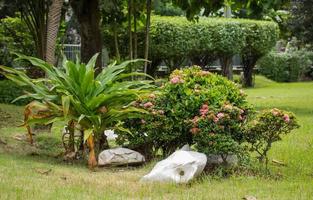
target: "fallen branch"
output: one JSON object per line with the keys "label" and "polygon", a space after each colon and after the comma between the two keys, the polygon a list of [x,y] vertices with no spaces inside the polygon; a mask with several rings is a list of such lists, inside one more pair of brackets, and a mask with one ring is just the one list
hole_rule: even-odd
{"label": "fallen branch", "polygon": [[281,161],[279,161],[274,159],[271,161],[275,164],[277,164],[281,166],[287,166],[287,164],[286,164]]}

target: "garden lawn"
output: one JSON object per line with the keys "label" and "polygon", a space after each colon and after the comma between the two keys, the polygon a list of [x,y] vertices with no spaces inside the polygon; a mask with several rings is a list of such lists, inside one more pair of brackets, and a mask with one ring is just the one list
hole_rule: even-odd
{"label": "garden lawn", "polygon": [[52,129],[52,133],[42,133],[35,137],[36,144],[33,148],[24,140],[17,140],[25,133],[25,129],[16,127],[22,119],[22,107],[0,104],[0,139],[7,144],[0,143],[0,199],[85,199],[211,199],[241,199],[247,195],[255,196],[258,200],[265,199],[313,199],[313,82],[301,83],[287,83],[281,84],[270,81],[261,77],[256,78],[256,88],[246,90],[249,101],[259,109],[271,108],[275,107],[294,112],[298,118],[301,128],[284,137],[283,141],[275,143],[270,153],[270,160],[275,159],[283,162],[287,166],[280,166],[270,163],[270,169],[274,174],[278,174],[280,178],[261,176],[235,176],[219,179],[208,176],[204,176],[186,185],[141,183],[139,179],[145,174],[149,172],[155,163],[151,163],[139,168],[121,168],[113,169],[101,168],[93,172],[89,171],[85,163],[80,162],[72,164],[66,164],[59,155],[62,151],[61,140],[61,126],[56,126]]}

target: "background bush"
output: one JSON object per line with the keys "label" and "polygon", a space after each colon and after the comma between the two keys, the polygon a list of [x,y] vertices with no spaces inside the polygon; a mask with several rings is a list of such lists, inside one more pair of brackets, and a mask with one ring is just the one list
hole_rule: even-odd
{"label": "background bush", "polygon": [[[13,100],[20,96],[24,94],[23,92],[26,88],[18,85],[10,80],[1,80],[0,83],[0,103],[12,103]],[[25,105],[30,102],[30,99],[21,99],[13,103],[16,105]],[[28,90],[29,92],[29,89]]]}
{"label": "background bush", "polygon": [[271,52],[267,55],[262,58],[258,63],[260,69],[260,73],[270,79],[280,82],[291,82],[303,80],[307,78],[312,78],[312,73],[311,69],[312,63],[312,52],[303,51],[283,52],[282,53],[278,52]]}

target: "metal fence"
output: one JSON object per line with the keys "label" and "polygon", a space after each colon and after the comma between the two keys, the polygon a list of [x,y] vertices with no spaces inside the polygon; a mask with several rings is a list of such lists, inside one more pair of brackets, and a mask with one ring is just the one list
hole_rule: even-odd
{"label": "metal fence", "polygon": [[[63,44],[62,46],[62,50],[67,59],[75,62],[77,57],[80,59],[81,57],[81,45],[79,44]],[[107,64],[108,58],[108,54],[106,49],[104,48],[102,51],[102,67],[105,67]],[[60,61],[59,63],[61,63]]]}

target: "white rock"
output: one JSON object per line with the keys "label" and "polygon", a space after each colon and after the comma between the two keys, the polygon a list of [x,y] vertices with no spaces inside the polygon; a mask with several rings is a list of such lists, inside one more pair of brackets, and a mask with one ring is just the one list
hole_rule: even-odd
{"label": "white rock", "polygon": [[145,162],[145,160],[144,156],[137,152],[130,149],[124,148],[117,148],[113,149],[110,149],[102,151],[99,155],[98,159],[98,163],[100,166],[109,165],[131,165],[140,164]]}
{"label": "white rock", "polygon": [[180,150],[189,151],[191,151],[192,150],[189,145],[190,144],[187,144],[183,146]]}
{"label": "white rock", "polygon": [[157,163],[150,173],[144,176],[140,181],[154,181],[165,182],[186,183],[192,179],[200,174],[203,170],[207,162],[207,158],[205,154],[192,151],[178,150],[171,155],[167,158]]}

